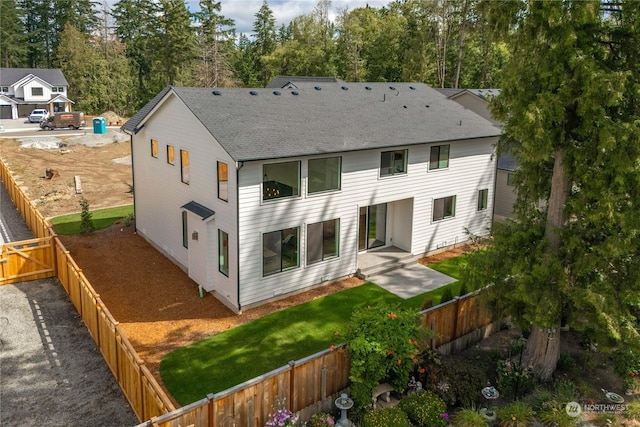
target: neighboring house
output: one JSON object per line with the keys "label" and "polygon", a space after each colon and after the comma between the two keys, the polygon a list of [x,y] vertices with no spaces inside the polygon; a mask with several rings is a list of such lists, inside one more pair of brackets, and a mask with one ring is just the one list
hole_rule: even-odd
{"label": "neighboring house", "polygon": [[491,123],[423,84],[403,83],[296,83],[296,89],[216,89],[167,87],[122,127],[131,135],[136,231],[183,269],[197,283],[237,312],[270,300],[355,274],[365,253],[385,248],[420,256],[468,241],[469,234],[486,235],[491,225],[496,164],[493,148],[501,131]]}
{"label": "neighboring house", "polygon": [[34,108],[46,108],[50,114],[57,112],[71,111],[73,102],[67,97],[69,84],[60,69],[10,68],[0,68],[0,119],[14,119],[28,116]]}
{"label": "neighboring house", "polygon": [[[494,204],[494,220],[498,221],[502,221],[508,218],[514,218],[513,212],[513,208],[516,198],[515,188],[512,181],[517,164],[509,153],[500,155],[497,164]],[[500,93],[500,89],[436,89],[441,93],[450,99],[455,101],[498,126],[502,124],[493,118],[488,107],[489,100]]]}

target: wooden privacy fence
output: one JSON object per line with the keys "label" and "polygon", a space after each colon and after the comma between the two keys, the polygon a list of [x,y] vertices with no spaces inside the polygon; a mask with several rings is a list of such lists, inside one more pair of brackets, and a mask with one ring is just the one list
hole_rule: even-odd
{"label": "wooden privacy fence", "polygon": [[29,240],[2,245],[0,258],[1,284],[32,280],[50,277],[57,277],[81,317],[139,420],[146,420],[175,410],[174,405],[152,375],[96,292],[56,235],[50,222],[43,217],[18,184],[8,169],[4,161],[0,158],[0,176],[12,200],[36,238]]}
{"label": "wooden privacy fence", "polygon": [[[305,419],[315,412],[332,410],[334,401],[338,394],[349,386],[349,364],[346,354],[342,349],[323,351],[222,392],[210,395],[189,405],[176,409],[136,352],[114,318],[56,235],[50,222],[43,217],[16,182],[2,159],[0,159],[0,175],[10,196],[37,239],[3,245],[0,263],[3,279],[0,284],[50,277],[57,277],[80,315],[139,420],[148,420],[139,426],[177,427],[182,426],[213,427],[262,427],[277,401],[286,401],[287,407]],[[475,292],[421,312],[423,325],[433,330],[432,347],[444,353],[464,348],[486,335],[495,328],[488,317],[479,311],[478,296]]]}

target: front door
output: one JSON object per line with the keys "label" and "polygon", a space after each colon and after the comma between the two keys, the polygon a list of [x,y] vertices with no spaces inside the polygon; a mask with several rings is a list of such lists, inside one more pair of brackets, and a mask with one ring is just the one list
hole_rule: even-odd
{"label": "front door", "polygon": [[382,246],[386,244],[386,230],[387,208],[387,203],[361,207],[360,206],[359,217],[358,242],[358,250],[362,251]]}

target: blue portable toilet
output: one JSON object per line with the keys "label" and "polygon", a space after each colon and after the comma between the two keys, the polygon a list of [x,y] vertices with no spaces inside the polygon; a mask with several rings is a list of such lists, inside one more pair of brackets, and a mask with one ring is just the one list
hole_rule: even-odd
{"label": "blue portable toilet", "polygon": [[105,134],[106,132],[106,121],[104,117],[95,117],[93,120],[93,128],[94,134]]}

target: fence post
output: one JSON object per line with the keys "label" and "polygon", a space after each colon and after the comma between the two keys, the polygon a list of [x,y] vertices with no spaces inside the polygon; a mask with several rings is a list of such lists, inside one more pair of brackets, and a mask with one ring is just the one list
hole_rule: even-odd
{"label": "fence post", "polygon": [[453,341],[458,338],[459,338],[458,329],[458,320],[460,316],[460,298],[461,297],[457,296],[454,298],[455,302],[455,309],[454,326],[453,330],[454,332],[454,336],[453,336],[451,341]]}
{"label": "fence post", "polygon": [[295,361],[291,360],[288,364],[290,368],[290,374],[289,397],[289,407],[292,412],[296,412],[302,408],[297,408],[295,396]]}

